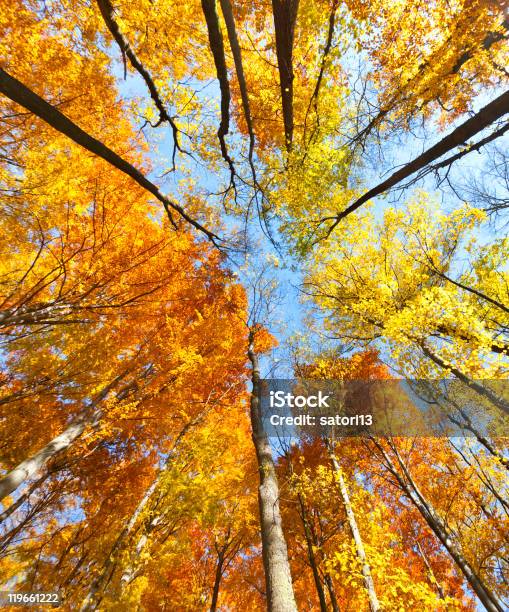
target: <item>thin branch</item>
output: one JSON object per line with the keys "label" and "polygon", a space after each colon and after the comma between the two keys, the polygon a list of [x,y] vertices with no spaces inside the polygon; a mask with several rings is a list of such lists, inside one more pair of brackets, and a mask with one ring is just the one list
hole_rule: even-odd
{"label": "thin branch", "polygon": [[473,151],[479,151],[484,146],[496,139],[504,135],[509,129],[509,122],[504,124],[498,129],[476,143],[469,145],[455,154],[436,164],[431,165],[425,168],[415,177],[410,181],[401,187],[408,187],[432,172],[437,172],[443,168],[449,168],[452,164],[466,155]]}
{"label": "thin branch", "polygon": [[[399,103],[403,101],[403,91],[398,91],[392,98],[388,105],[378,111],[378,112],[362,130],[350,141],[353,143],[363,145],[375,127],[378,127],[384,118],[392,111],[396,108]],[[434,60],[443,53],[444,48],[450,44],[451,40],[450,36],[437,51],[437,52],[420,64],[415,75],[405,84],[404,88],[408,89],[410,84],[416,81],[423,76],[425,69],[432,65]],[[488,32],[481,45],[484,50],[488,51],[494,43],[507,39],[507,35],[500,32]],[[462,54],[459,58],[448,74],[444,75],[444,78],[450,75],[457,74],[466,62],[473,58],[473,49],[470,49]],[[505,19],[500,26],[506,33],[509,29],[509,19]]]}
{"label": "thin branch", "polygon": [[96,0],[105,23],[114,39],[117,43],[121,50],[125,65],[125,55],[135,70],[140,74],[148,88],[152,99],[159,112],[160,119],[159,123],[165,121],[170,124],[173,134],[174,143],[172,161],[175,169],[175,158],[177,148],[180,152],[184,152],[180,146],[178,138],[178,129],[173,119],[167,111],[154,82],[151,76],[137,56],[126,37],[122,34],[114,16],[115,9],[109,0]]}
{"label": "thin branch", "polygon": [[469,139],[489,126],[509,112],[509,91],[506,91],[458,127],[436,144],[392,174],[389,178],[369,190],[336,216],[321,219],[322,223],[328,220],[334,220],[326,235],[327,238],[339,223],[344,218],[359,208],[370,199],[382,194],[413,174],[456,147],[463,144]]}
{"label": "thin branch", "polygon": [[180,205],[172,201],[166,196],[161,193],[160,189],[136,168],[109,148],[105,144],[91,136],[58,110],[19,81],[0,68],[0,92],[16,103],[22,106],[36,115],[55,129],[68,137],[76,143],[92,153],[100,157],[133,179],[142,187],[157,198],[163,205],[171,223],[175,226],[172,210],[177,212],[186,221],[205,236],[217,247],[220,238],[191,217],[187,213]]}
{"label": "thin branch", "polygon": [[[303,140],[305,144],[306,132],[308,116],[312,107],[314,108],[318,128],[319,123],[318,104],[318,98],[325,70],[327,59],[332,46],[335,24],[335,18],[339,0],[333,0],[332,8],[329,17],[329,25],[326,43],[322,55],[320,69],[315,87],[307,108],[304,121],[304,133]],[[316,128],[310,138],[311,142]]]}

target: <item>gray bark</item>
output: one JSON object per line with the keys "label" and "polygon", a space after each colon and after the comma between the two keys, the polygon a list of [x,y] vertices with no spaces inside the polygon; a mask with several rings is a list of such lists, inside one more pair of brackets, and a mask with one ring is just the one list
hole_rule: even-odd
{"label": "gray bark", "polygon": [[276,471],[268,438],[263,426],[259,404],[260,376],[258,357],[254,349],[254,333],[250,332],[248,356],[252,365],[252,387],[250,407],[253,440],[255,447],[260,477],[259,496],[260,523],[262,543],[262,552],[266,583],[267,603],[269,612],[297,612],[297,608],[294,595],[287,548],[283,530],[279,502],[279,488]]}

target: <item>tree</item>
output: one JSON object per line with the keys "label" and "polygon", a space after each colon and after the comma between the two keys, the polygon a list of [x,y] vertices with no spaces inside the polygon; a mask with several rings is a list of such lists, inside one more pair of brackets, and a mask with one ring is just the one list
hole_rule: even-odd
{"label": "tree", "polygon": [[368,116],[369,120],[359,133],[362,141],[375,129],[385,130],[390,125],[407,128],[420,114],[429,119],[438,109],[441,124],[449,123],[469,110],[481,86],[488,88],[504,82],[504,69],[507,46],[508,15],[503,3],[493,2],[458,2],[453,6],[442,0],[431,5],[418,1],[406,6],[400,5],[388,6],[383,2],[368,3],[355,1],[347,3],[353,15],[363,23],[361,43],[373,63],[371,72],[378,94],[378,103],[369,102],[372,111]]}
{"label": "tree", "polygon": [[258,327],[260,323],[255,323],[249,334],[248,356],[252,366],[252,388],[250,402],[250,410],[253,441],[256,449],[260,481],[259,490],[260,522],[263,558],[265,570],[268,608],[276,612],[292,611],[297,609],[294,597],[286,543],[283,531],[279,507],[279,490],[278,481],[268,437],[264,429],[260,405],[260,369],[257,352],[264,348],[263,335],[265,330]]}
{"label": "tree", "polygon": [[[2,588],[60,593],[64,607],[83,610],[358,609],[474,610],[477,600],[489,610],[505,610],[509,596],[506,418],[509,407],[505,386],[509,353],[508,241],[487,226],[490,211],[504,212],[504,155],[493,157],[489,185],[473,182],[459,191],[453,176],[507,136],[508,7],[494,0],[411,2],[312,0],[155,2],[151,0],[42,3],[14,0],[0,7],[0,321],[0,568]],[[277,281],[301,282],[311,310],[298,331],[318,333],[306,358],[285,368],[285,374],[313,382],[333,379],[341,393],[337,410],[351,411],[372,402],[368,392],[385,389],[404,426],[430,414],[444,430],[437,437],[347,437],[304,431],[290,441],[269,438],[261,413],[262,374],[280,335],[286,347],[276,308],[288,324],[294,310],[273,300]],[[291,257],[291,272],[271,254],[275,277],[258,274],[266,247]],[[397,193],[402,203],[373,212],[369,200]],[[444,201],[410,188],[423,181],[429,190],[435,175]],[[416,378],[406,396],[393,374]]]}
{"label": "tree", "polygon": [[[324,308],[331,311],[329,327],[336,336],[339,326],[344,339],[357,338],[366,343],[381,340],[392,348],[402,371],[410,377],[441,376],[444,369],[468,383],[475,379],[504,377],[506,365],[504,330],[507,299],[503,272],[497,271],[505,241],[499,241],[483,251],[476,245],[475,228],[483,218],[482,211],[466,206],[449,214],[439,213],[422,192],[403,210],[387,209],[382,222],[376,226],[370,213],[347,227],[334,251],[323,248],[310,275],[306,291]],[[470,255],[470,268],[455,275],[455,260],[463,251]],[[492,402],[498,400],[487,389]],[[475,388],[480,394],[484,391],[473,382]],[[502,398],[497,405],[504,410]]]}

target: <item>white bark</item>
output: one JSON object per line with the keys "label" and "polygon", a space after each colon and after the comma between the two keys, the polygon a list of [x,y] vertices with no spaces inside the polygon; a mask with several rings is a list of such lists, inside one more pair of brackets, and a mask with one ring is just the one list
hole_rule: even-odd
{"label": "white bark", "polygon": [[354,541],[357,556],[361,565],[361,569],[368,597],[370,612],[380,612],[380,607],[375,588],[370,566],[367,560],[362,539],[355,516],[341,468],[334,453],[331,441],[327,440],[326,443],[333,470],[337,480],[340,493],[347,517],[348,522]]}
{"label": "white bark", "polygon": [[39,473],[46,464],[48,460],[59,452],[67,449],[83,432],[86,426],[86,422],[81,421],[69,426],[64,432],[57,436],[49,443],[44,447],[33,455],[19,464],[5,476],[0,481],[0,500],[14,492],[20,485],[33,476]]}
{"label": "white bark", "polygon": [[396,479],[399,485],[421,514],[457,565],[485,608],[489,612],[504,612],[504,607],[497,596],[477,573],[462,553],[453,535],[420,490],[404,463],[395,446],[392,447],[403,475],[400,473],[388,454],[379,443],[373,440],[375,444],[380,451],[390,472]]}
{"label": "white bark", "polygon": [[[102,599],[105,590],[113,574],[121,552],[126,549],[132,536],[139,518],[159,486],[163,475],[169,467],[179,445],[190,430],[201,422],[208,412],[208,407],[196,417],[185,425],[179,433],[171,450],[168,454],[163,465],[135,509],[128,522],[118,535],[104,564],[101,572],[93,581],[85,598],[80,608],[80,612],[91,612],[96,610]],[[161,521],[161,515],[151,517],[145,525],[145,529],[138,541],[136,547],[136,557],[140,556],[148,541],[148,533]],[[129,565],[124,571],[121,577],[121,587],[126,587],[138,574],[137,570]]]}
{"label": "white bark", "polygon": [[20,463],[3,477],[0,481],[0,501],[15,491],[30,478],[39,474],[51,458],[69,448],[82,434],[87,426],[96,426],[102,413],[97,410],[97,405],[103,401],[118,382],[127,375],[129,370],[125,370],[100,392],[90,405],[86,407],[68,427],[37,452]]}

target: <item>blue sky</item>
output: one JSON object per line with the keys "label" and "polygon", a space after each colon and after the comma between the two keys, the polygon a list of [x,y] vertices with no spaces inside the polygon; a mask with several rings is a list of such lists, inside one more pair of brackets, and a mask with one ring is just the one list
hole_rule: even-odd
{"label": "blue sky", "polygon": [[[252,219],[250,225],[252,247],[248,262],[238,255],[228,260],[227,265],[238,274],[239,280],[248,287],[255,270],[278,258],[279,266],[271,268],[270,273],[278,284],[279,305],[271,322],[271,330],[279,339],[281,346],[262,362],[266,373],[274,369],[278,376],[286,377],[291,375],[287,355],[287,339],[309,336],[309,306],[302,302],[302,295],[299,289],[303,279],[302,265],[284,252],[284,246],[279,253],[261,230],[257,219]],[[362,171],[362,179],[367,187],[374,185],[390,174],[400,165],[412,159],[439,140],[453,128],[453,124],[440,133],[433,122],[428,122],[426,129],[417,129],[414,133],[402,136],[398,142],[383,142],[383,159],[375,158],[367,162]],[[150,128],[145,130],[150,146],[150,155],[154,168],[151,179],[179,201],[181,197],[179,182],[185,175],[181,172],[163,174],[171,165],[171,153],[173,149],[173,140],[170,127],[164,124],[155,130]],[[216,192],[226,176],[226,170],[220,177],[181,155],[179,161],[184,162],[185,172],[197,180],[203,192]],[[150,102],[145,85],[139,77],[130,75],[124,81],[122,64],[117,60],[115,67],[121,96],[129,99],[135,97]],[[471,153],[453,167],[451,177],[459,183],[476,174],[481,173],[486,154],[484,150],[480,153]],[[415,186],[434,195],[445,210],[452,210],[462,203],[445,185],[437,191],[435,178],[429,175]],[[397,190],[374,199],[375,216],[380,219],[386,206],[400,206],[412,194],[409,189],[403,192]],[[201,97],[219,102],[219,88],[215,79],[205,85],[200,83]],[[476,111],[500,93],[500,91],[492,91],[478,96],[474,105]],[[478,234],[481,241],[493,239],[494,230],[492,226],[485,224]],[[224,216],[226,232],[243,224],[239,219]],[[498,141],[499,145],[509,144],[509,135]],[[239,136],[228,136],[227,141],[234,145]],[[314,346],[322,341],[315,335],[311,340]],[[390,363],[390,355],[381,356]],[[465,120],[463,116],[457,123]],[[216,119],[219,124],[219,112]]]}

